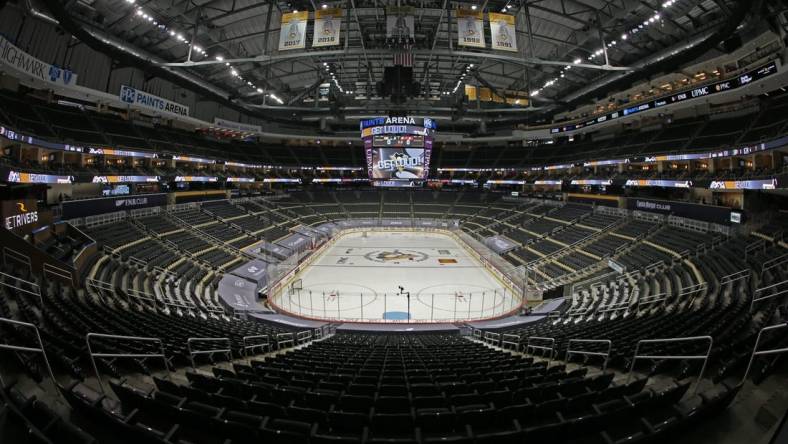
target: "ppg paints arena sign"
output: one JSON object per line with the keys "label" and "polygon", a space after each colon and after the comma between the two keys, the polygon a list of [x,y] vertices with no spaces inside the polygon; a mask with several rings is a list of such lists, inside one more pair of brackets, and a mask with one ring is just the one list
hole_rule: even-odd
{"label": "ppg paints arena sign", "polygon": [[122,85],[120,91],[119,96],[121,101],[128,104],[157,113],[164,113],[182,116],[189,116],[189,107],[136,89],[126,85]]}

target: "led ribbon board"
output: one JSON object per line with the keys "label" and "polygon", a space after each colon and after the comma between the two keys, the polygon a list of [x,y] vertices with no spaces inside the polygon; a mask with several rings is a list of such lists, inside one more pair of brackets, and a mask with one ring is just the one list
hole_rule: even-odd
{"label": "led ribbon board", "polygon": [[747,72],[735,78],[729,79],[687,90],[654,100],[629,107],[585,121],[550,129],[551,134],[572,131],[594,125],[607,121],[676,103],[707,96],[742,87],[752,82],[759,80],[777,73],[778,69],[775,60]]}

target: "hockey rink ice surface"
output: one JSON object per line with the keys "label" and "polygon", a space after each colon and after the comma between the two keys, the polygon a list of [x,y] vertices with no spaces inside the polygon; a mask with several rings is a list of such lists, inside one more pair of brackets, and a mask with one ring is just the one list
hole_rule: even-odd
{"label": "hockey rink ice surface", "polygon": [[519,297],[513,298],[510,291],[451,237],[438,233],[398,232],[370,232],[364,233],[347,233],[330,246],[297,277],[301,282],[301,289],[286,290],[280,301],[280,307],[293,314],[314,318],[350,321],[408,321],[408,291],[410,294],[410,320],[421,322],[442,322],[496,317],[515,309],[520,301]]}

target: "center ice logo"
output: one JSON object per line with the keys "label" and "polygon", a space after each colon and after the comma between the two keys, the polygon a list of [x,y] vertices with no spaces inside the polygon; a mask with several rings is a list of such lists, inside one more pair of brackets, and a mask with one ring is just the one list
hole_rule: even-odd
{"label": "center ice logo", "polygon": [[385,263],[398,263],[406,261],[419,262],[426,260],[429,257],[425,254],[417,251],[409,250],[403,250],[395,249],[393,250],[374,251],[365,255],[366,259],[376,262]]}

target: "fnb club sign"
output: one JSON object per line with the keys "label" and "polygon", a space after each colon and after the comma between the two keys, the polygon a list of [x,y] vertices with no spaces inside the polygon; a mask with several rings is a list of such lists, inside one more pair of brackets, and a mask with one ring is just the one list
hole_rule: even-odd
{"label": "fnb club sign", "polygon": [[28,233],[38,226],[39,218],[39,214],[37,210],[37,201],[28,199],[19,201],[3,201],[3,216],[4,226],[7,230],[17,232]]}
{"label": "fnb club sign", "polygon": [[68,201],[62,202],[62,219],[69,219],[113,212],[126,211],[157,206],[162,206],[167,204],[167,195],[164,193],[157,193],[135,196],[113,197]]}

